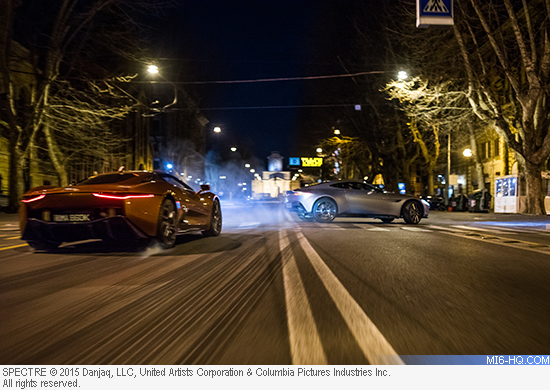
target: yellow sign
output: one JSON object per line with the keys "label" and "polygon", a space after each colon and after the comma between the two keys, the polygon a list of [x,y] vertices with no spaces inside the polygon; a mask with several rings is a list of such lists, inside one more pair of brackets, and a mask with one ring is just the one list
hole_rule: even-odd
{"label": "yellow sign", "polygon": [[323,163],[323,159],[318,157],[301,157],[301,162],[303,167],[321,167]]}

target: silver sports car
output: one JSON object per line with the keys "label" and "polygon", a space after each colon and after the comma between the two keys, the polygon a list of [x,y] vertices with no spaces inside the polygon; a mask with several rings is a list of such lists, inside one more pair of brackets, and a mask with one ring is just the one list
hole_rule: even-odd
{"label": "silver sports car", "polygon": [[371,184],[364,182],[348,180],[341,180],[316,184],[293,191],[287,191],[285,200],[285,204],[288,209],[296,212],[302,220],[314,220],[318,222],[332,222],[336,216],[342,217],[347,216],[358,216],[381,219],[385,223],[390,223],[396,218],[403,218],[407,224],[418,224],[422,218],[427,218],[429,213],[429,203],[413,196],[386,192]]}

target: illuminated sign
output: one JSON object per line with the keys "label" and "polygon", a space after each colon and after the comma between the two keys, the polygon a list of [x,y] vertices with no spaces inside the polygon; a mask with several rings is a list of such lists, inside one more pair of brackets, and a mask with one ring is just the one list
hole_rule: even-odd
{"label": "illuminated sign", "polygon": [[321,167],[323,163],[323,159],[318,157],[301,157],[301,161],[302,167]]}
{"label": "illuminated sign", "polygon": [[323,158],[317,157],[290,157],[289,160],[289,166],[313,167],[321,167],[323,164]]}
{"label": "illuminated sign", "polygon": [[417,27],[428,27],[431,25],[454,25],[453,16],[453,0],[417,0]]}

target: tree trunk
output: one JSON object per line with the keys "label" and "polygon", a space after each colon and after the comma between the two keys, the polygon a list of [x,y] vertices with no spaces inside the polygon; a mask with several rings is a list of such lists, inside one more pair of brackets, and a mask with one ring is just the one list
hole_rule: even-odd
{"label": "tree trunk", "polygon": [[57,144],[52,134],[51,128],[48,124],[44,124],[43,129],[45,136],[46,142],[48,146],[48,154],[56,172],[58,177],[59,186],[63,187],[68,185],[68,178],[64,163],[60,161]]}
{"label": "tree trunk", "polygon": [[428,191],[427,195],[434,195],[434,178],[435,164],[430,164],[432,163],[428,164]]}
{"label": "tree trunk", "polygon": [[525,168],[526,176],[525,174],[526,188],[526,204],[527,208],[526,212],[529,214],[541,215],[545,215],[544,197],[541,173],[543,169],[543,164],[534,164],[527,160],[525,160]]}
{"label": "tree trunk", "polygon": [[8,209],[12,212],[16,212],[19,207],[19,202],[24,192],[23,175],[23,169],[22,167],[24,155],[21,151],[17,141],[18,141],[18,137],[16,133],[12,133],[9,140],[9,147],[10,151],[9,156],[9,181],[8,192],[9,190]]}
{"label": "tree trunk", "polygon": [[[476,136],[472,125],[468,125],[469,135],[471,148],[475,160],[476,176],[478,180],[478,189],[485,189],[484,171],[481,156],[477,147]],[[468,192],[468,187],[466,187],[466,192]],[[473,191],[473,185],[472,187],[472,193]]]}

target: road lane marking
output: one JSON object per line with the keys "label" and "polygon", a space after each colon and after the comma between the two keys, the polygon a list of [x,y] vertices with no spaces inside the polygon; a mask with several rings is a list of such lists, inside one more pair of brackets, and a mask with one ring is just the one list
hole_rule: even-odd
{"label": "road lane marking", "polygon": [[505,234],[517,234],[517,232],[509,231],[503,231],[496,229],[490,229],[474,227],[461,225],[453,225],[452,227],[458,228],[461,229],[477,231],[481,231],[494,233]]}
{"label": "road lane marking", "polygon": [[249,229],[258,227],[261,223],[259,222],[254,221],[252,222],[244,222],[240,224],[237,228],[238,229]]}
{"label": "road lane marking", "polygon": [[359,224],[354,224],[354,226],[358,227],[365,230],[372,231],[389,231],[392,229],[377,227],[366,226]]}
{"label": "road lane marking", "polygon": [[22,244],[6,247],[4,247],[0,248],[0,251],[5,250],[13,249],[15,248],[27,246],[28,244],[24,243],[26,244]]}
{"label": "road lane marking", "polygon": [[368,361],[373,365],[390,364],[395,365],[404,363],[397,353],[366,314],[324,262],[299,229],[296,234],[302,247],[314,268],[333,300],[359,345]]}
{"label": "road lane marking", "polygon": [[9,240],[18,239],[19,239],[22,237],[18,235],[18,236],[7,237],[3,239]]}
{"label": "road lane marking", "polygon": [[[550,246],[533,242],[519,240],[513,239],[512,240],[490,235],[483,236],[482,234],[474,236],[470,235],[465,235],[464,232],[442,231],[442,233],[473,240],[505,246],[520,250],[526,250],[543,254],[550,255]],[[548,248],[546,250],[540,249],[536,249],[542,247]],[[509,240],[511,241],[504,241]]]}
{"label": "road lane marking", "polygon": [[430,229],[434,229],[446,231],[455,232],[459,232],[463,233],[463,231],[455,229],[450,229],[452,228],[442,226],[434,225],[428,225]]}
{"label": "road lane marking", "polygon": [[310,365],[315,364],[326,365],[327,361],[313,316],[312,312],[298,268],[294,256],[290,250],[286,250],[289,246],[289,240],[286,231],[282,229],[279,232],[279,242],[283,265],[283,275],[286,307],[292,360],[292,364],[297,365]]}
{"label": "road lane marking", "polygon": [[399,229],[405,230],[419,232],[428,232],[431,230],[418,227],[413,227],[403,226]]}

